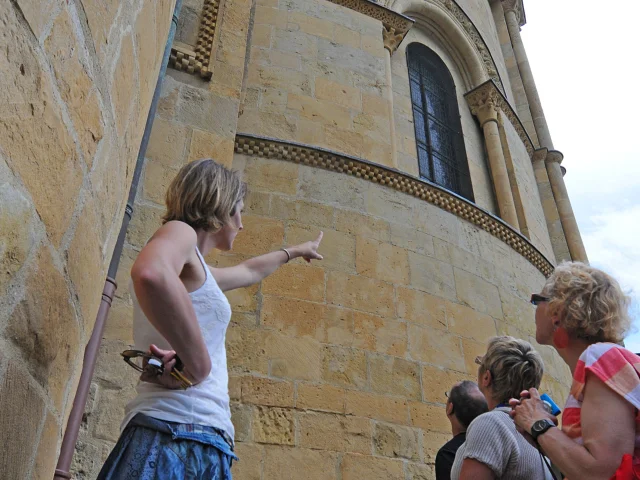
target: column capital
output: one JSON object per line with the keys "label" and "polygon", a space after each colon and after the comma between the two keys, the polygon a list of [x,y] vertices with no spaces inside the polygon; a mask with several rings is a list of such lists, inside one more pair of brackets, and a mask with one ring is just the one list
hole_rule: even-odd
{"label": "column capital", "polygon": [[547,157],[548,153],[548,149],[546,148],[539,148],[534,151],[532,161],[534,163],[541,161],[545,161]]}
{"label": "column capital", "polygon": [[563,160],[564,156],[563,155],[560,151],[554,150],[548,150],[548,152],[545,161],[548,164],[552,163],[556,163],[560,164]]}
{"label": "column capital", "polygon": [[398,47],[404,38],[407,32],[398,32],[394,27],[387,25],[383,25],[383,30],[382,32],[384,48],[392,55]]}
{"label": "column capital", "polygon": [[498,121],[498,113],[501,109],[501,97],[499,92],[493,83],[489,81],[466,95],[465,97],[473,115],[477,116],[482,128],[488,121]]}
{"label": "column capital", "polygon": [[518,22],[519,26],[523,26],[526,22],[526,18],[524,8],[523,0],[501,0],[501,1],[505,15],[510,12],[514,13]]}

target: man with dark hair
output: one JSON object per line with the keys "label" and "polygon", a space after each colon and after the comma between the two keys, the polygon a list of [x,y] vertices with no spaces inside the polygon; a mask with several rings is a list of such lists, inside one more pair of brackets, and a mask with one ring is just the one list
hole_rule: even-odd
{"label": "man with dark hair", "polygon": [[448,442],[438,451],[435,462],[436,480],[450,480],[450,475],[457,449],[465,442],[467,426],[478,416],[488,411],[488,407],[486,399],[475,383],[471,381],[463,381],[455,384],[451,390],[447,395],[446,414],[451,424],[452,430],[453,438]]}

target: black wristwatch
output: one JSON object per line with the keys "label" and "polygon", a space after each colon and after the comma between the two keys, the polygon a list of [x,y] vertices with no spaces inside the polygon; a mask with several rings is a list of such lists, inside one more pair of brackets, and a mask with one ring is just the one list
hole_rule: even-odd
{"label": "black wristwatch", "polygon": [[531,435],[536,443],[539,436],[546,432],[549,428],[557,426],[549,419],[543,419],[537,421],[532,425],[531,430]]}

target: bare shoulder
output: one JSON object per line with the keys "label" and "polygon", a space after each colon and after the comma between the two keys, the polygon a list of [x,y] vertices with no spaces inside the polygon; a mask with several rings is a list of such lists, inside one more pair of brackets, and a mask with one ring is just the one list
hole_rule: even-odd
{"label": "bare shoulder", "polygon": [[170,240],[186,246],[195,246],[197,242],[197,235],[194,229],[189,225],[180,221],[170,221],[165,224],[156,231],[150,240],[150,242],[160,239],[165,240]]}

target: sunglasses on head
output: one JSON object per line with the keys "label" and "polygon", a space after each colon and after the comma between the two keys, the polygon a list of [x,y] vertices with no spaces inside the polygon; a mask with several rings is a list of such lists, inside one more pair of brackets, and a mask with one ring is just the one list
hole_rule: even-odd
{"label": "sunglasses on head", "polygon": [[541,295],[539,294],[532,294],[531,296],[530,303],[536,306],[540,304],[538,303],[544,302],[548,302],[550,298]]}

